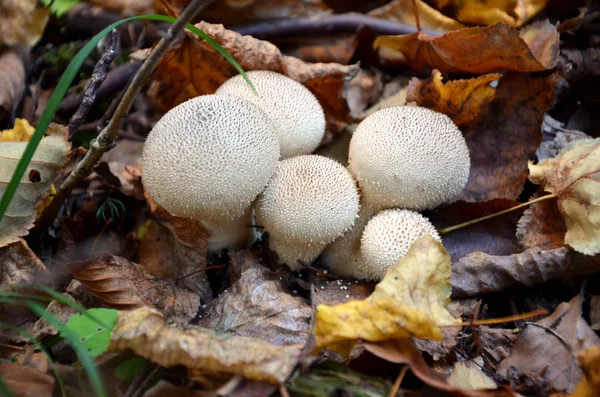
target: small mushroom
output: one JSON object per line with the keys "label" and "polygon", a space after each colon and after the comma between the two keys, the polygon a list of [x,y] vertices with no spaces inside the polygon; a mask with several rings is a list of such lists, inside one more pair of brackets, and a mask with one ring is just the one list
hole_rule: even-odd
{"label": "small mushroom", "polygon": [[251,103],[232,96],[208,95],[191,99],[173,108],[162,117],[151,131],[145,144],[141,160],[144,188],[156,202],[174,215],[202,220],[203,224],[209,233],[214,233],[218,241],[212,245],[213,250],[230,244],[239,245],[245,236],[230,224],[241,223],[240,217],[249,213],[249,207],[268,182],[276,170],[279,156],[279,144],[275,130],[268,118],[259,108]]}
{"label": "small mushroom", "polygon": [[406,254],[412,243],[424,236],[429,234],[436,240],[441,242],[438,232],[428,219],[416,212],[408,210],[393,209],[380,212],[369,221],[362,234],[361,243],[361,252],[364,262],[364,266],[354,270],[361,279],[372,280],[378,280],[382,279],[388,267],[392,266],[402,257]]}
{"label": "small mushroom", "polygon": [[269,71],[253,71],[246,73],[256,89],[255,93],[240,75],[234,76],[221,85],[215,93],[221,95],[226,94],[235,96],[253,103],[262,109],[270,119],[275,127],[280,142],[281,158],[284,159],[299,155],[312,153],[320,143],[324,135],[325,129],[325,118],[323,110],[317,99],[306,87],[292,79],[280,74]]}
{"label": "small mushroom", "polygon": [[359,124],[352,137],[349,149],[349,169],[358,181],[365,204],[379,210],[397,207],[416,210],[428,209],[457,198],[466,184],[469,176],[470,160],[468,148],[461,132],[448,116],[422,107],[408,106],[401,106],[381,110],[369,116]]}
{"label": "small mushroom", "polygon": [[297,261],[312,263],[326,246],[351,228],[356,220],[359,209],[359,195],[352,176],[343,166],[331,159],[315,155],[303,155],[280,161],[276,173],[257,200],[256,211],[258,223],[264,226],[270,237],[269,245],[279,256],[280,260],[294,270],[298,268]]}

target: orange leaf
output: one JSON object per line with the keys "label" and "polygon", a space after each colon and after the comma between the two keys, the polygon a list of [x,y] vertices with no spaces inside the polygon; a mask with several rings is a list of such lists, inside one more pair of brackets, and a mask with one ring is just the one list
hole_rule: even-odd
{"label": "orange leaf", "polygon": [[435,68],[446,73],[468,73],[481,74],[507,70],[526,72],[541,71],[554,68],[557,63],[559,47],[559,34],[550,22],[541,22],[520,31],[505,24],[497,24],[492,26],[467,28],[451,32],[435,37],[422,32],[407,35],[393,36],[379,36],[374,43],[374,48],[389,48],[401,53],[406,63],[416,70],[422,70],[426,68]]}

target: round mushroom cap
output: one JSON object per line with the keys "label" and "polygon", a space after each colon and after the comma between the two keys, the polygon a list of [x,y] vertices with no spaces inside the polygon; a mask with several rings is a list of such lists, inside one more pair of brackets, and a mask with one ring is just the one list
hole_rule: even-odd
{"label": "round mushroom cap", "polygon": [[412,244],[421,237],[429,234],[436,240],[441,242],[438,232],[428,219],[416,212],[408,210],[393,209],[380,212],[369,221],[363,232],[361,240],[361,253],[364,260],[365,267],[361,269],[363,279],[374,280],[380,280],[385,274],[387,268],[393,266],[400,258],[404,256]]}
{"label": "round mushroom cap", "polygon": [[258,221],[270,235],[270,247],[277,252],[282,262],[288,264],[292,269],[296,269],[298,260],[310,263],[319,255],[326,246],[353,226],[359,210],[359,195],[352,176],[343,166],[331,159],[315,155],[303,155],[280,161],[277,171],[257,201],[256,212]]}
{"label": "round mushroom cap", "polygon": [[256,92],[248,85],[241,75],[234,76],[221,85],[215,94],[226,94],[235,96],[251,102],[260,107],[270,118],[278,134],[282,159],[313,152],[319,145],[324,135],[325,129],[325,118],[323,110],[317,99],[306,87],[292,79],[281,74],[269,71],[251,71],[246,74],[256,88]]}
{"label": "round mushroom cap", "polygon": [[232,96],[207,95],[191,99],[173,108],[160,119],[147,137],[142,156],[142,172],[145,189],[156,202],[174,215],[216,222],[229,222],[241,216],[266,185],[276,169],[279,155],[279,145],[275,131],[267,116],[256,105]]}
{"label": "round mushroom cap", "polygon": [[468,148],[461,132],[448,116],[426,108],[411,106],[401,106],[381,110],[369,116],[359,124],[352,137],[349,150],[349,169],[357,179],[367,204],[378,210],[396,207],[418,210],[429,209],[457,198],[466,184],[469,176],[470,160]]}

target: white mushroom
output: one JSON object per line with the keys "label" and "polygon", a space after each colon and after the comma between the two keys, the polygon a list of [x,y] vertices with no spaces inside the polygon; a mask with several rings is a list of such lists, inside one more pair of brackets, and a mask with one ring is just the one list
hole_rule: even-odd
{"label": "white mushroom", "polygon": [[[162,117],[149,134],[142,155],[142,172],[145,189],[156,202],[174,215],[202,220],[208,231],[219,231],[221,242],[224,237],[221,232],[228,229],[228,224],[239,220],[266,185],[276,169],[279,155],[279,144],[274,128],[266,115],[256,105],[233,96],[207,95],[189,100],[173,108]],[[240,235],[233,240],[240,241]]]}
{"label": "white mushroom", "polygon": [[384,109],[372,114],[360,123],[352,137],[349,150],[349,169],[358,180],[365,203],[377,210],[398,207],[417,210],[432,208],[458,197],[468,180],[470,168],[470,160],[468,148],[461,132],[446,115],[422,107],[403,106]]}
{"label": "white mushroom", "polygon": [[297,261],[312,262],[326,246],[352,227],[359,211],[359,197],[353,178],[345,168],[333,160],[318,155],[303,155],[281,161],[275,174],[257,201],[256,211],[259,224],[264,226],[270,237],[270,247],[278,253],[281,261],[294,269],[298,268]]}
{"label": "white mushroom", "polygon": [[380,212],[369,221],[362,234],[361,245],[361,252],[364,262],[364,266],[353,270],[361,279],[372,280],[379,280],[383,278],[388,267],[392,266],[402,257],[406,254],[412,243],[424,236],[429,234],[436,240],[441,242],[438,232],[428,219],[416,212],[406,210],[394,209]]}
{"label": "white mushroom", "polygon": [[268,116],[274,125],[278,135],[282,159],[313,152],[322,140],[325,130],[325,118],[323,110],[315,96],[303,85],[288,77],[271,71],[253,71],[246,73],[256,89],[255,93],[240,74],[226,81],[215,93],[235,96],[251,102],[260,107]]}

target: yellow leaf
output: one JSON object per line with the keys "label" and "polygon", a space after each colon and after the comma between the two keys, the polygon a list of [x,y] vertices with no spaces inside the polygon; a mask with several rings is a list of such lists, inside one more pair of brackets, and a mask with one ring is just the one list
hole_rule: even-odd
{"label": "yellow leaf", "polygon": [[497,23],[506,23],[516,27],[520,27],[542,10],[546,7],[547,0],[472,0],[468,1],[462,0],[454,0],[454,4],[457,10],[457,19],[464,23],[479,25],[491,25]]}
{"label": "yellow leaf", "polygon": [[594,397],[599,395],[600,391],[600,346],[596,345],[591,347],[579,354],[578,357],[585,375],[580,382],[571,395],[571,397]]}
{"label": "yellow leaf", "polygon": [[554,158],[545,160],[536,165],[531,162],[529,163],[530,179],[534,183],[542,185],[545,190],[558,195],[558,207],[565,220],[567,230],[564,242],[583,254],[592,255],[600,253],[600,138],[573,141]]}
{"label": "yellow leaf", "polygon": [[2,18],[0,25],[0,44],[15,45],[22,44],[20,45],[33,46],[39,39],[44,31],[49,18],[49,10],[45,8],[37,8],[37,0],[0,0],[0,14]]}
{"label": "yellow leaf", "polygon": [[449,300],[451,290],[449,282],[450,272],[450,256],[441,244],[428,235],[414,242],[405,256],[390,268],[371,296],[361,301],[353,301],[334,306],[318,305],[315,316],[315,336],[317,349],[331,348],[347,356],[355,343],[361,340],[373,342],[414,337],[441,340],[442,334],[439,325],[460,325],[460,320],[455,319],[445,308]]}
{"label": "yellow leaf", "polygon": [[14,128],[11,129],[0,131],[0,142],[28,142],[33,134],[35,130],[35,128],[29,124],[29,122],[25,119],[16,118]]}

